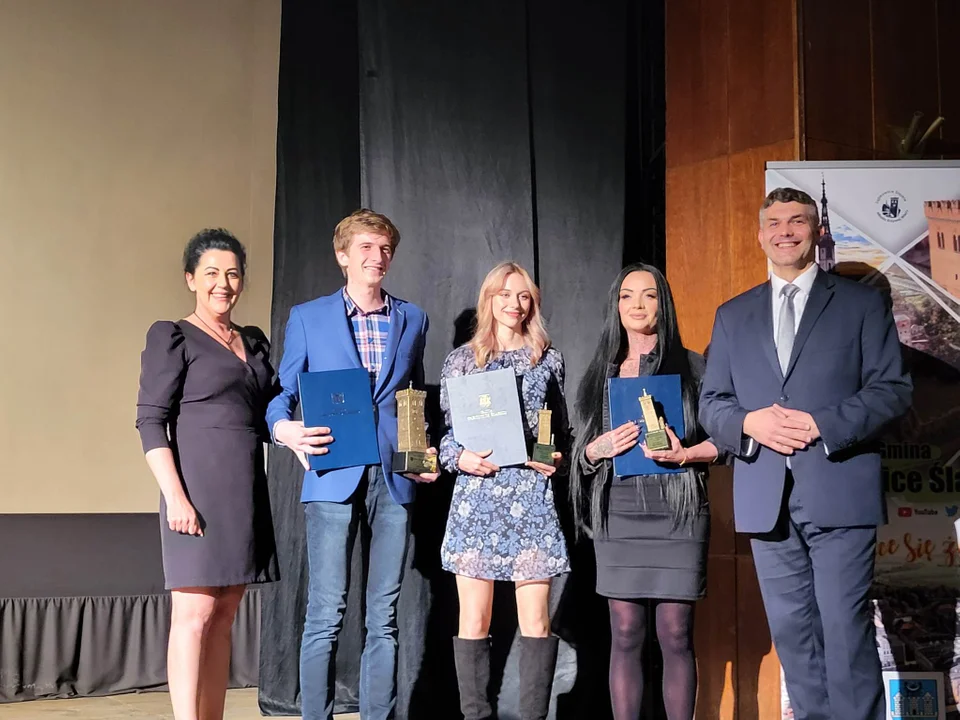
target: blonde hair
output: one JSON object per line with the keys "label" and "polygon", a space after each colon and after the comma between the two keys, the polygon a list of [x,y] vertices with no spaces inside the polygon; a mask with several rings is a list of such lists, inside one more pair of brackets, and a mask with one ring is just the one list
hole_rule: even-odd
{"label": "blonde hair", "polygon": [[354,235],[364,233],[386,236],[390,242],[391,252],[395,251],[400,241],[400,233],[388,217],[365,208],[361,208],[340,221],[335,228],[333,239],[334,252],[346,252],[349,248],[351,242]]}
{"label": "blonde hair", "polygon": [[499,264],[488,273],[481,286],[478,299],[476,329],[468,345],[473,349],[477,366],[484,367],[498,352],[496,325],[492,310],[493,297],[503,289],[510,274],[518,274],[524,279],[531,294],[531,304],[530,309],[523,323],[522,331],[526,345],[531,349],[531,364],[536,365],[550,346],[550,341],[540,313],[540,291],[525,269],[513,262],[504,262]]}

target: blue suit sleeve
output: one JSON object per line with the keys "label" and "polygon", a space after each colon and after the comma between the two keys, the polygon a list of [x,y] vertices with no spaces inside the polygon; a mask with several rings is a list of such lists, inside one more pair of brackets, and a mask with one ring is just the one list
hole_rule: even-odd
{"label": "blue suit sleeve", "polygon": [[743,443],[743,423],[748,411],[739,404],[733,384],[730,339],[727,334],[721,309],[716,313],[699,403],[699,422],[719,451],[742,457],[745,449]]}
{"label": "blue suit sleeve", "polygon": [[286,327],[283,353],[278,371],[280,388],[278,393],[269,404],[267,411],[267,423],[272,438],[275,425],[282,420],[291,420],[299,401],[299,386],[298,379],[299,373],[307,370],[307,349],[305,329],[298,310],[295,306],[291,311]]}
{"label": "blue suit sleeve", "polygon": [[831,455],[873,438],[886,424],[900,416],[909,408],[912,397],[912,382],[908,373],[904,370],[898,336],[891,309],[880,294],[872,294],[861,328],[861,389],[854,395],[837,404],[810,412]]}

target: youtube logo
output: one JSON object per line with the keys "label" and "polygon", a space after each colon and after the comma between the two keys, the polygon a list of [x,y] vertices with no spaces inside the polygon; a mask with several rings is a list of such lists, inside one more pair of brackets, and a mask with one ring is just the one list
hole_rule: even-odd
{"label": "youtube logo", "polygon": [[898,516],[906,518],[907,517],[911,517],[913,514],[913,509],[908,507],[898,507]]}

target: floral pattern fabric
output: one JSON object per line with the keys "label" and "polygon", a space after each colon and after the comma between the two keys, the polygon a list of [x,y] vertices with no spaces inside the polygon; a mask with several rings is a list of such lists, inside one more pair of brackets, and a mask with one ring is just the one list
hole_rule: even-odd
{"label": "floral pattern fabric", "polygon": [[462,346],[448,356],[441,372],[441,406],[445,416],[447,431],[440,444],[439,455],[442,466],[457,476],[441,551],[442,568],[459,575],[490,580],[523,581],[549,578],[569,571],[569,559],[555,504],[551,479],[528,467],[508,467],[487,478],[459,472],[457,464],[462,447],[454,439],[446,382],[449,378],[511,367],[521,379],[521,403],[525,418],[525,434],[529,447],[535,441],[539,418],[538,411],[546,405],[551,411],[555,448],[564,456],[557,473],[564,472],[572,443],[571,432],[564,394],[564,365],[561,353],[550,347],[537,364],[532,366],[529,347],[501,353],[481,368],[477,367],[472,347]]}

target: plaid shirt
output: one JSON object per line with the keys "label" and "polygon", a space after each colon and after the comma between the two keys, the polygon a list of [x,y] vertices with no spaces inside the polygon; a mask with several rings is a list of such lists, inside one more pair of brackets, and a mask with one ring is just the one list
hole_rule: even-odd
{"label": "plaid shirt", "polygon": [[390,323],[391,299],[387,292],[383,293],[384,305],[379,309],[366,313],[351,299],[344,286],[342,293],[348,318],[350,319],[354,339],[362,364],[371,376],[371,386],[375,386],[384,359]]}

